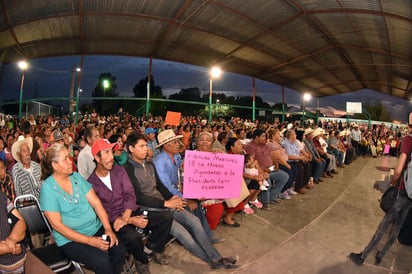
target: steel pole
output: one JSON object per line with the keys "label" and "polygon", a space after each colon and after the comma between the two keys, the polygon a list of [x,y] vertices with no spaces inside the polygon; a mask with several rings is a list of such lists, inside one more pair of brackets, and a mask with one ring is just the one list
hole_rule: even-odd
{"label": "steel pole", "polygon": [[19,107],[19,122],[21,122],[22,116],[22,101],[23,93],[24,79],[25,75],[24,77],[24,71],[22,72],[21,85],[20,90]]}
{"label": "steel pole", "polygon": [[210,79],[209,94],[209,123],[211,123],[212,119],[212,109],[211,111],[212,107],[212,88],[213,82],[211,78]]}

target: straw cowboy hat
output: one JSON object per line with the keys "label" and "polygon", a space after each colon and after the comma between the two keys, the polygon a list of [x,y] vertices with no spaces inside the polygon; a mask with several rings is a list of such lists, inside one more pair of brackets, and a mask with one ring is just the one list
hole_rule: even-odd
{"label": "straw cowboy hat", "polygon": [[313,133],[313,137],[316,137],[322,134],[323,134],[322,131],[322,129],[321,128],[317,128]]}
{"label": "straw cowboy hat", "polygon": [[31,153],[33,149],[33,141],[32,137],[30,137],[24,138],[23,136],[19,136],[18,141],[13,144],[12,147],[12,155],[15,160],[20,162],[19,151],[20,153],[20,148],[22,144],[27,144],[30,152]]}
{"label": "straw cowboy hat", "polygon": [[159,148],[165,144],[173,140],[182,138],[184,136],[182,135],[178,135],[176,136],[173,130],[169,129],[170,130],[165,130],[160,133],[159,132],[158,138],[159,144],[155,147],[158,148]]}
{"label": "straw cowboy hat", "polygon": [[305,128],[304,135],[305,136],[314,132],[315,131],[311,128],[307,128],[306,130]]}

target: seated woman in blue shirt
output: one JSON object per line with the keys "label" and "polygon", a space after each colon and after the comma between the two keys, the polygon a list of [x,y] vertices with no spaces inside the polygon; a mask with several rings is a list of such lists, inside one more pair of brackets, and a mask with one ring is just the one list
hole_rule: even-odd
{"label": "seated woman in blue shirt", "polygon": [[[72,166],[68,151],[62,144],[54,144],[47,149],[45,161],[43,164],[43,178],[47,179],[43,183],[41,190],[40,199],[41,206],[53,229],[53,234],[57,244],[62,252],[70,259],[86,265],[96,273],[120,273],[125,256],[126,250],[125,246],[119,243],[117,238],[110,225],[108,216],[92,187],[80,174],[72,172]],[[103,233],[110,237],[110,242],[102,239]]]}

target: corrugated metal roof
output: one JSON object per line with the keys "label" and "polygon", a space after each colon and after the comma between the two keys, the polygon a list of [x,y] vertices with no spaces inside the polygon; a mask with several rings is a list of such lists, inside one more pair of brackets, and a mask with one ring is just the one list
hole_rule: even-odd
{"label": "corrugated metal roof", "polygon": [[367,88],[409,99],[412,87],[410,82],[412,72],[412,1],[388,0],[287,0],[283,1],[265,0],[113,0],[24,0],[18,1],[4,0],[1,7],[0,26],[0,62],[9,63],[25,58],[29,59],[49,56],[103,54],[148,57],[181,62],[208,67],[214,64],[220,64],[224,70],[248,75],[299,90],[311,91],[315,96],[323,96]]}

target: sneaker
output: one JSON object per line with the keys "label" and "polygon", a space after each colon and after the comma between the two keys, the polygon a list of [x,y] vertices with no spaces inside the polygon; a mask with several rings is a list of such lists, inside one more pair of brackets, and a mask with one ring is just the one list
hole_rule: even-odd
{"label": "sneaker", "polygon": [[255,201],[250,201],[249,203],[253,206],[254,206],[259,209],[263,207],[263,205],[260,201],[256,199]]}
{"label": "sneaker", "polygon": [[137,273],[142,274],[149,274],[151,273],[149,268],[149,264],[144,264],[141,262],[137,260],[135,260],[135,265]]}
{"label": "sneaker", "polygon": [[281,199],[288,200],[292,198],[290,197],[287,191],[283,192],[285,193],[280,193],[279,196]]}
{"label": "sneaker", "polygon": [[243,212],[247,214],[247,215],[254,214],[254,210],[247,205],[246,204],[243,210]]}
{"label": "sneaker", "polygon": [[240,266],[236,264],[233,264],[227,261],[226,262],[227,258],[222,258],[217,261],[212,263],[211,265],[212,269],[222,269],[220,268],[229,269],[236,269],[240,268]]}
{"label": "sneaker", "polygon": [[271,199],[270,204],[276,204],[281,203],[281,200],[278,198],[276,198],[272,200]]}
{"label": "sneaker", "polygon": [[289,190],[288,188],[288,193],[291,195],[297,195],[298,193],[297,192],[292,189],[294,188],[290,188]]}
{"label": "sneaker", "polygon": [[268,203],[263,203],[263,209],[270,210],[270,204]]}
{"label": "sneaker", "polygon": [[365,259],[363,258],[362,257],[362,253],[352,253],[354,252],[350,253],[349,258],[351,260],[357,265],[361,265],[363,264]]}
{"label": "sneaker", "polygon": [[225,263],[232,264],[236,264],[239,259],[239,256],[235,255],[237,256],[234,256],[224,257],[223,260]]}
{"label": "sneaker", "polygon": [[213,238],[212,240],[211,238],[211,242],[214,246],[214,244],[218,244],[224,242],[225,240],[225,238]]}
{"label": "sneaker", "polygon": [[169,258],[166,254],[162,253],[154,252],[154,251],[148,256],[152,257],[155,262],[161,265],[168,265],[169,263]]}

